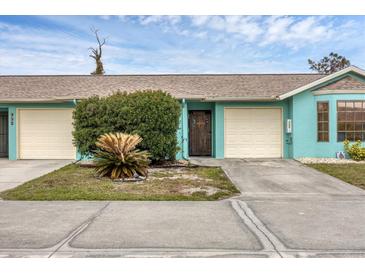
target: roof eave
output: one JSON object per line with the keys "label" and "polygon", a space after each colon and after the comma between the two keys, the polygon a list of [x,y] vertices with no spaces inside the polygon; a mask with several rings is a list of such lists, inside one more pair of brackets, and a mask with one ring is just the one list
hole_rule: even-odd
{"label": "roof eave", "polygon": [[172,95],[174,98],[179,99],[185,99],[190,100],[188,99],[197,100],[204,100],[205,98],[204,96],[198,95],[184,95],[180,94],[178,95]]}
{"label": "roof eave", "polygon": [[277,98],[275,97],[244,97],[240,96],[242,97],[207,97],[203,100],[209,102],[229,102],[227,101],[236,102],[254,102],[258,101],[263,102],[268,102],[277,101]]}
{"label": "roof eave", "polygon": [[0,99],[0,103],[58,103],[74,101],[76,99],[74,98],[42,98],[38,99],[28,98],[11,98],[7,99]]}

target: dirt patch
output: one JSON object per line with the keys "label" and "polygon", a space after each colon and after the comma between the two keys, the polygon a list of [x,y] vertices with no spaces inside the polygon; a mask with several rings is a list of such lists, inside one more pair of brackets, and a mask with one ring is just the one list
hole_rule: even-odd
{"label": "dirt patch", "polygon": [[180,193],[187,194],[201,193],[204,192],[207,196],[213,195],[221,191],[220,189],[213,187],[208,186],[204,187],[200,187],[188,188],[182,189],[181,188]]}
{"label": "dirt patch", "polygon": [[153,168],[149,170],[149,175],[146,181],[161,180],[167,180],[165,179],[172,180],[182,180],[180,179],[187,180],[197,180],[201,179],[208,180],[210,179],[204,178],[203,178],[197,174],[193,173],[189,168]]}

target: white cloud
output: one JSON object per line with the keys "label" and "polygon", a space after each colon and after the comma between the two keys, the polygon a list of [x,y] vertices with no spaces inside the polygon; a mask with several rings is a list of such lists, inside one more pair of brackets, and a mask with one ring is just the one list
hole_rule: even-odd
{"label": "white cloud", "polygon": [[100,15],[99,18],[103,20],[107,20],[106,21],[111,19],[113,17],[109,15]]}
{"label": "white cloud", "polygon": [[191,19],[192,25],[198,27],[203,28],[203,27],[217,31],[224,32],[230,34],[240,34],[244,40],[245,39],[250,42],[255,40],[263,31],[258,21],[258,17],[242,16],[192,16]]}
{"label": "white cloud", "polygon": [[[173,33],[184,36],[189,36],[202,39],[208,37],[207,33],[213,31],[218,34],[229,35],[224,40],[229,41],[233,44],[254,43],[264,46],[275,44],[280,44],[292,49],[296,49],[302,47],[307,43],[312,44],[332,38],[334,33],[333,26],[330,20],[321,20],[326,17],[307,17],[277,16],[189,16],[190,22],[190,29],[183,24],[181,16],[139,16],[139,23],[143,25],[160,24],[163,31]],[[196,33],[206,33],[204,35]]]}
{"label": "white cloud", "polygon": [[279,41],[279,38],[283,36],[288,28],[293,22],[293,19],[288,17],[270,17],[266,22],[267,27],[266,32],[263,38],[264,38],[261,44],[264,45]]}
{"label": "white cloud", "polygon": [[93,68],[93,64],[85,57],[81,55],[79,56],[71,53],[57,54],[45,52],[33,52],[25,49],[18,49],[0,48],[0,74],[60,74],[58,73],[66,74],[88,74]]}
{"label": "white cloud", "polygon": [[236,16],[229,16],[225,18],[226,22],[226,29],[228,32],[241,34],[242,35],[249,41],[255,41],[259,35],[261,35],[264,31],[262,27],[259,23],[258,21],[259,21],[256,17]]}
{"label": "white cloud", "polygon": [[[275,43],[282,44],[290,48],[296,49],[320,42],[329,41],[335,33],[334,27],[331,22],[323,22],[321,17],[311,17],[307,17],[303,19],[295,20],[291,17],[279,17],[271,18],[265,22],[268,31],[263,35],[261,43],[262,46]],[[341,36],[341,33],[337,34]]]}
{"label": "white cloud", "polygon": [[165,23],[169,24],[174,25],[180,22],[181,20],[181,16],[164,16],[158,15],[160,16],[140,16],[139,18],[139,22],[143,25],[147,25],[157,23]]}
{"label": "white cloud", "polygon": [[126,22],[127,21],[129,16],[123,15],[119,15],[115,17],[119,18],[117,19],[120,20],[122,22]]}
{"label": "white cloud", "polygon": [[7,23],[0,22],[0,30],[5,31],[17,31],[21,30],[21,28],[15,25],[5,24]]}
{"label": "white cloud", "polygon": [[53,74],[61,72],[68,74],[78,74],[87,73],[92,70],[93,64],[88,56],[89,52],[88,48],[94,43],[69,33],[28,27],[22,27],[15,25],[8,25],[0,24],[0,73],[15,74]]}
{"label": "white cloud", "polygon": [[334,25],[330,18],[316,16],[304,17],[282,16],[191,16],[191,25],[195,28],[215,31],[219,35],[230,35],[231,39],[223,39],[231,42],[232,44],[237,43],[256,43],[261,46],[278,45],[282,45],[288,48],[295,49],[307,46],[309,44],[321,43],[329,41],[336,36],[338,40],[338,36],[343,37],[347,32],[351,30],[351,24],[344,23],[340,25]]}
{"label": "white cloud", "polygon": [[194,37],[202,39],[206,38],[208,35],[208,33],[204,31],[205,32],[198,32],[194,33]]}
{"label": "white cloud", "polygon": [[192,16],[190,17],[193,25],[196,26],[201,26],[205,24],[209,21],[211,17],[214,17],[212,16],[207,16],[203,15],[205,16]]}

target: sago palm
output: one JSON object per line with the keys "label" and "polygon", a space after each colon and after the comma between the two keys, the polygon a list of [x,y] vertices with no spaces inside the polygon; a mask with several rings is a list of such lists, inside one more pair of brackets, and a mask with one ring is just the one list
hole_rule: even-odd
{"label": "sago palm", "polygon": [[100,177],[107,176],[112,179],[129,178],[137,174],[138,175],[146,176],[149,163],[149,153],[146,151],[141,151],[135,148],[143,139],[138,135],[133,135],[121,133],[107,133],[99,137],[96,143],[98,149],[95,153],[96,172]]}

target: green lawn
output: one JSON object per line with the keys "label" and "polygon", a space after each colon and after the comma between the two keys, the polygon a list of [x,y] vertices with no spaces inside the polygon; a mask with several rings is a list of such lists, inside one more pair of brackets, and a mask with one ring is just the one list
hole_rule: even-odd
{"label": "green lawn", "polygon": [[314,168],[322,172],[326,173],[330,175],[338,178],[344,181],[360,188],[365,189],[365,163],[363,164],[307,164],[307,166]]}
{"label": "green lawn", "polygon": [[0,193],[0,197],[5,200],[191,200],[195,201],[202,200],[217,200],[229,197],[239,193],[238,189],[233,185],[220,168],[210,167],[162,168],[151,169],[148,179],[146,181],[135,183],[116,183],[107,178],[100,179],[96,177],[93,168],[84,168],[77,165],[71,164],[51,173],[25,183],[13,189]]}

